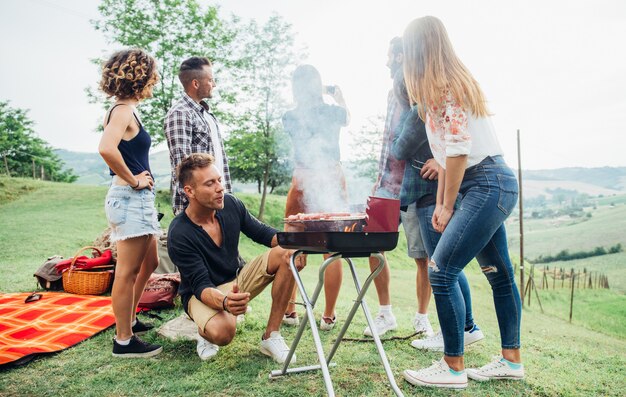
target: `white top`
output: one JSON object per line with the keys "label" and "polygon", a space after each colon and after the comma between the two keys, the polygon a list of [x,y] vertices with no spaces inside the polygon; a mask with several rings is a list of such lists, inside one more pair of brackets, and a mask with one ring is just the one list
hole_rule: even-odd
{"label": "white top", "polygon": [[222,151],[217,145],[220,141],[218,134],[218,127],[216,123],[215,119],[212,115],[207,112],[203,112],[205,119],[209,125],[210,141],[214,146],[213,155],[215,160],[215,164],[217,168],[221,173],[224,168],[224,159],[222,155]]}
{"label": "white top", "polygon": [[491,118],[487,117],[476,117],[462,108],[452,96],[450,92],[446,92],[441,106],[435,106],[427,112],[426,129],[431,150],[437,163],[445,169],[447,157],[456,157],[464,155],[468,155],[467,168],[479,163],[488,156],[503,155],[502,150],[497,138]]}

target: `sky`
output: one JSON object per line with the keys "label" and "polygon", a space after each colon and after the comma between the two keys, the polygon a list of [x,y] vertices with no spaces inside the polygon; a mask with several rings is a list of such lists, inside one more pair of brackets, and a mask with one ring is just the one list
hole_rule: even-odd
{"label": "sky", "polygon": [[[379,1],[335,0],[244,0],[212,1],[200,0],[201,4],[219,5],[223,16],[233,13],[245,19],[257,19],[261,24],[274,12],[292,24],[298,46],[307,48],[309,56],[305,61],[319,68],[324,84],[335,84],[341,87],[352,117],[350,126],[342,132],[342,160],[349,160],[359,148],[348,138],[370,119],[385,114],[387,93],[392,83],[385,65],[389,39],[402,35],[405,26],[416,17],[434,15],[441,19],[446,27],[457,54],[481,85],[486,97],[507,162],[517,168],[517,129],[521,137],[522,165],[523,169],[547,169],[565,167],[626,166],[626,157],[622,154],[626,145],[626,53],[623,42],[626,37],[626,2],[622,0],[573,1],[505,0],[442,1],[396,0]],[[12,107],[28,109],[38,135],[56,148],[96,153],[99,137],[95,130],[102,117],[101,107],[88,103],[84,88],[97,85],[99,70],[89,59],[105,56],[120,47],[106,43],[100,32],[95,31],[89,20],[98,18],[98,0],[0,0],[0,101],[9,100]],[[166,145],[153,150],[165,150]]]}

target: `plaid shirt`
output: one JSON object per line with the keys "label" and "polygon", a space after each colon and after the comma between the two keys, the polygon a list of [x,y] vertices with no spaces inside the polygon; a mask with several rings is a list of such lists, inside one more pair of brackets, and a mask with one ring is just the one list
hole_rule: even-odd
{"label": "plaid shirt", "polygon": [[420,119],[417,111],[417,107],[414,107],[409,111],[404,112],[395,132],[395,136],[390,153],[396,158],[406,160],[406,165],[400,195],[401,206],[407,206],[420,201],[423,198],[428,195],[432,195],[436,199],[437,187],[437,180],[434,181],[422,178],[420,174],[422,166],[427,160],[433,158],[428,139],[424,122]]}
{"label": "plaid shirt", "polygon": [[[232,193],[230,174],[219,125],[215,117],[209,110],[208,104],[203,101],[197,103],[184,92],[181,99],[175,103],[168,113],[165,120],[165,134],[169,148],[172,173],[171,182],[173,212],[177,214],[186,208],[188,201],[183,189],[179,186],[176,176],[176,167],[184,158],[192,153],[205,153],[214,154],[216,150],[220,150],[224,159],[223,178],[224,188],[227,193]],[[217,134],[220,142],[212,142],[210,126],[205,117],[212,117],[217,127]]]}
{"label": "plaid shirt", "polygon": [[383,139],[380,157],[378,165],[378,183],[375,188],[383,188],[399,196],[405,165],[405,161],[396,159],[391,153],[391,147],[397,127],[400,123],[403,113],[395,97],[393,90],[390,90],[388,95],[387,104],[387,112],[383,134]]}

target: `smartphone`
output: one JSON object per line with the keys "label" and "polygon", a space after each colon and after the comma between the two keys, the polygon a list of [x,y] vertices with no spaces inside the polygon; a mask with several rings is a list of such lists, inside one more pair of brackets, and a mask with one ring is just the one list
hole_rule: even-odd
{"label": "smartphone", "polygon": [[335,86],[333,85],[328,85],[330,86],[325,86],[325,90],[326,94],[330,95],[334,95],[335,91]]}

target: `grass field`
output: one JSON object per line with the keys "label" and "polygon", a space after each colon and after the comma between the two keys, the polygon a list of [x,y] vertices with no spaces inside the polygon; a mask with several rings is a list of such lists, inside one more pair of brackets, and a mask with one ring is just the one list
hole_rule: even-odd
{"label": "grass field", "polygon": [[[279,368],[259,352],[258,343],[268,314],[269,296],[267,290],[252,303],[253,310],[239,328],[235,342],[221,350],[216,360],[202,363],[196,356],[194,342],[164,340],[151,331],[145,339],[163,344],[164,352],[151,360],[115,360],[110,354],[113,329],[108,330],[64,352],[36,360],[23,367],[0,370],[0,396],[40,395],[129,396],[181,396],[186,395],[238,396],[317,396],[325,393],[320,373],[299,374],[272,381],[268,379],[268,371]],[[401,370],[426,366],[441,356],[436,353],[417,352],[405,341],[384,342],[397,381],[405,395],[444,396],[588,396],[592,395],[623,396],[626,390],[626,322],[624,294],[608,290],[577,290],[573,324],[568,324],[569,290],[539,291],[546,314],[541,314],[533,294],[531,306],[525,309],[522,328],[523,355],[527,378],[522,382],[504,381],[484,384],[472,382],[464,392],[415,388],[401,379]],[[34,286],[33,271],[50,255],[58,253],[67,256],[99,235],[105,226],[103,203],[105,188],[36,182],[25,180],[0,178],[0,292],[30,291]],[[344,396],[376,396],[391,395],[372,343],[344,342],[335,357],[338,366],[331,371],[337,394]],[[487,336],[485,340],[470,347],[466,353],[467,366],[482,365],[499,351],[498,329],[489,286],[475,264],[470,264],[467,272],[472,288],[475,318]],[[399,247],[389,255],[392,271],[392,300],[400,328],[394,335],[402,336],[411,334],[411,319],[415,310],[414,264],[405,257],[405,243],[401,235]],[[345,316],[354,296],[350,275],[346,270],[338,308],[339,322]],[[308,330],[298,350],[298,364],[315,364],[316,357]],[[267,218],[278,227],[285,198],[271,197]],[[312,286],[317,276],[314,255],[302,273],[305,284]],[[364,315],[358,314],[347,336],[360,337],[365,324]],[[242,240],[242,255],[248,259],[264,249]],[[181,308],[159,312],[163,320],[151,320],[157,325],[180,314]],[[161,209],[166,215],[163,225],[169,223],[172,214],[163,197]],[[364,280],[367,266],[365,260],[357,260],[359,273]],[[376,309],[376,297],[372,288],[367,298],[371,308]],[[331,343],[338,330],[322,335],[326,345]],[[612,272],[619,273],[621,254],[617,254]],[[243,196],[244,201],[253,209],[256,196]],[[294,329],[283,329],[287,342],[293,339]],[[430,302],[431,320],[436,323],[434,303]]]}

